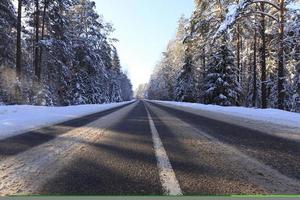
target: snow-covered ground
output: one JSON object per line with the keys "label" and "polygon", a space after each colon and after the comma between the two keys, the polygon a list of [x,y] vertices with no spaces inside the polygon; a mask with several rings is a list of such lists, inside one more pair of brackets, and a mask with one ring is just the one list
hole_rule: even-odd
{"label": "snow-covered ground", "polygon": [[25,105],[0,106],[0,139],[2,139],[23,133],[27,131],[51,125],[65,121],[91,114],[124,105],[130,102],[123,102],[121,103],[100,104],[92,105],[80,105],[76,106],[56,107],[37,106]]}
{"label": "snow-covered ground", "polygon": [[300,114],[298,113],[289,112],[276,109],[261,109],[241,107],[227,107],[212,105],[207,105],[195,103],[174,102],[168,101],[153,101],[155,102],[169,106],[178,108],[183,110],[215,119],[249,127],[250,128],[262,131],[279,136],[287,138],[300,140]]}

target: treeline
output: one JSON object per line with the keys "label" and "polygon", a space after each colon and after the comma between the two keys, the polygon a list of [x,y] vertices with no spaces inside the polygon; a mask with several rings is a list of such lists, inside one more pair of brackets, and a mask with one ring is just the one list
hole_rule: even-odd
{"label": "treeline", "polygon": [[112,26],[104,21],[95,11],[95,2],[88,0],[17,0],[13,2],[9,0],[0,0],[0,103],[9,104],[59,105],[93,104],[124,101],[132,99],[132,86],[126,74],[122,71],[117,51],[113,44],[116,40],[110,37],[113,30]]}
{"label": "treeline", "polygon": [[251,0],[229,0],[223,1],[195,0],[195,10],[190,19],[180,18],[176,37],[169,44],[151,78],[144,95],[150,99],[170,100],[232,106],[230,105],[266,108],[270,107],[300,112],[300,10],[299,2],[292,0],[274,0],[270,1],[264,0],[257,1]]}

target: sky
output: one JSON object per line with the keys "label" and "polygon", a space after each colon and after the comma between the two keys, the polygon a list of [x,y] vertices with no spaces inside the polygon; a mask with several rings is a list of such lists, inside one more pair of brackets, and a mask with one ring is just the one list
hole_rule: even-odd
{"label": "sky", "polygon": [[123,69],[127,71],[133,85],[133,89],[137,88],[139,84],[147,83],[154,67],[161,57],[161,54],[166,48],[168,41],[175,36],[178,20],[183,13],[187,17],[191,16],[194,7],[193,0],[95,0],[98,13],[102,15],[107,22],[111,22],[115,30],[112,36],[119,40],[119,42],[115,44],[117,48]]}

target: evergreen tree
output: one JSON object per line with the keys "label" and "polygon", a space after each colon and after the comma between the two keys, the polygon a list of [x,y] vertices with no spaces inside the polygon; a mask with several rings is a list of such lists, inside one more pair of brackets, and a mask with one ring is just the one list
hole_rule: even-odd
{"label": "evergreen tree", "polygon": [[195,81],[192,72],[193,65],[192,64],[192,60],[190,55],[187,55],[185,59],[185,62],[182,68],[182,70],[177,79],[177,82],[175,90],[175,99],[176,101],[185,102],[196,102],[196,96],[197,96],[195,92]]}
{"label": "evergreen tree", "polygon": [[118,102],[122,101],[121,86],[121,68],[120,61],[116,48],[112,48],[114,49],[112,53],[112,62],[110,71],[111,77],[110,92],[111,102]]}
{"label": "evergreen tree", "polygon": [[232,52],[226,44],[222,44],[217,48],[215,53],[212,54],[208,67],[207,74],[205,78],[205,83],[203,87],[203,94],[204,102],[208,104],[214,104],[226,106],[239,105],[240,103],[241,87],[237,80],[237,72],[238,70],[234,62],[234,56]]}
{"label": "evergreen tree", "polygon": [[[38,41],[38,48],[35,52],[34,61],[34,66],[35,74],[39,81],[34,83],[34,93],[36,94],[33,99],[33,103],[41,105],[70,105],[71,103],[70,83],[72,62],[74,57],[74,55],[70,39],[71,35],[70,31],[70,21],[66,13],[72,7],[72,2],[59,0],[50,1],[44,0],[43,3],[43,9],[39,8],[39,9],[43,10],[41,26],[42,26],[41,32],[38,33],[40,40]],[[41,16],[37,19],[41,20]]]}
{"label": "evergreen tree", "polygon": [[296,73],[294,79],[294,89],[293,93],[294,91],[292,102],[292,111],[296,112],[300,112],[300,62],[298,62],[298,64],[296,66]]}
{"label": "evergreen tree", "polygon": [[[185,33],[182,40],[184,45],[189,47],[189,52],[192,68],[181,68],[182,64],[171,61],[182,57],[182,51],[169,51],[169,44],[166,52],[170,59],[161,59],[154,71],[148,84],[147,92],[148,98],[154,99],[168,100],[167,89],[174,73],[178,76],[178,82],[172,86],[176,94],[171,99],[181,101],[186,89],[193,85],[196,101],[202,103],[208,103],[224,105],[240,105],[265,108],[269,107],[290,110],[294,110],[298,100],[298,72],[295,67],[299,62],[300,14],[300,10],[296,0],[285,1],[238,1],[234,0],[222,1],[195,0],[195,9],[191,17],[189,25],[185,24],[177,29]],[[220,40],[226,41],[226,45],[221,44]],[[193,80],[192,83],[181,80]]]}
{"label": "evergreen tree", "polygon": [[17,19],[15,11],[11,1],[9,0],[1,0],[0,5],[0,57],[0,65],[7,65],[11,67],[15,64],[15,32],[12,30],[17,27],[16,26]]}
{"label": "evergreen tree", "polygon": [[188,21],[183,15],[178,22],[178,29],[176,35],[176,37],[169,42],[166,50],[163,54],[160,62],[156,65],[154,74],[151,77],[151,79],[147,88],[147,98],[155,99],[168,100],[175,100],[175,95],[176,79],[180,73],[183,65],[184,65],[185,54],[186,44],[184,44],[184,41],[187,36],[188,32],[187,28],[188,26]]}
{"label": "evergreen tree", "polygon": [[[3,0],[0,4],[0,98],[0,102],[9,103],[26,103],[38,105],[63,105],[97,103],[118,102],[124,99],[129,100],[132,98],[132,86],[126,74],[121,72],[121,65],[117,52],[112,43],[114,40],[109,37],[113,30],[112,25],[105,22],[97,13],[95,9],[95,2],[90,0],[18,0],[18,15],[16,15],[13,5],[10,0]],[[26,20],[22,20],[22,16],[26,16]],[[13,68],[16,64],[16,70]]]}
{"label": "evergreen tree", "polygon": [[9,0],[1,0],[0,5],[0,103],[9,103],[13,101],[14,89],[14,84],[11,84],[16,82],[16,74],[14,69],[15,67],[15,51],[16,41],[15,39],[16,35],[14,29],[16,28],[17,18],[15,10],[11,1]]}
{"label": "evergreen tree", "polygon": [[127,73],[121,73],[120,77],[121,93],[121,99],[124,101],[128,101],[132,100],[133,96],[132,85],[126,74]]}

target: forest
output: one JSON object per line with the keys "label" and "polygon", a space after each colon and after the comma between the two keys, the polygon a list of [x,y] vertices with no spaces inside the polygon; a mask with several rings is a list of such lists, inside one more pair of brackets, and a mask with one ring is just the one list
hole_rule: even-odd
{"label": "forest", "polygon": [[195,10],[190,18],[181,17],[179,21],[176,36],[171,40],[156,67],[148,84],[142,85],[138,88],[138,95],[150,99],[186,102],[193,102],[226,106],[241,106],[261,108],[276,108],[289,111],[300,112],[300,10],[299,1],[291,0],[209,0],[195,0]]}
{"label": "forest", "polygon": [[25,104],[53,106],[107,103],[131,100],[133,95],[131,83],[126,73],[122,71],[119,57],[115,45],[117,40],[110,35],[114,30],[112,24],[105,22],[102,16],[95,11],[95,2],[88,0],[0,0],[0,104]]}

